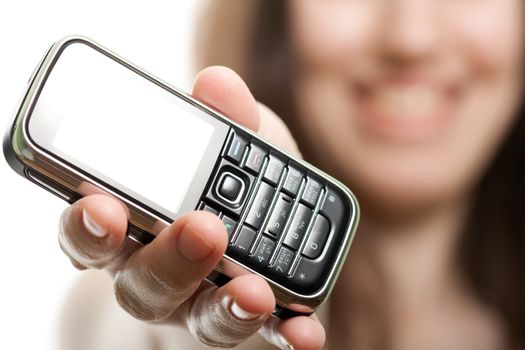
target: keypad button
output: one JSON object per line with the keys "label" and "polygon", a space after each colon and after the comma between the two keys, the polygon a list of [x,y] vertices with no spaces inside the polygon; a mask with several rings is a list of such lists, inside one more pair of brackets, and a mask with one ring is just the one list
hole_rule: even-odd
{"label": "keypad button", "polygon": [[327,186],[327,189],[324,202],[320,208],[320,212],[328,219],[332,228],[335,232],[339,232],[340,229],[343,225],[345,220],[353,215],[344,203],[339,192],[335,190],[330,186]]}
{"label": "keypad button", "polygon": [[262,182],[257,192],[256,196],[248,214],[245,222],[257,229],[259,229],[271,204],[275,191],[275,189],[266,183]]}
{"label": "keypad button", "polygon": [[242,158],[244,152],[248,143],[248,139],[247,137],[236,132],[232,130],[232,139],[226,154],[226,157],[237,164],[239,164]]}
{"label": "keypad button", "polygon": [[302,256],[299,260],[297,267],[292,277],[287,280],[287,284],[295,291],[307,294],[312,294],[318,291],[326,281],[329,271],[330,266],[323,260],[320,261],[307,259]]}
{"label": "keypad button", "polygon": [[287,276],[294,260],[295,254],[293,251],[285,247],[281,247],[272,266],[270,268],[270,274],[275,278],[279,280],[285,279]]}
{"label": "keypad button", "polygon": [[269,220],[265,229],[265,233],[277,238],[280,236],[283,231],[285,225],[288,217],[290,213],[292,205],[292,200],[288,196],[284,194],[280,194],[276,204],[273,210]]}
{"label": "keypad button", "polygon": [[[252,189],[255,180],[254,176],[234,165],[229,160],[222,158],[217,166],[213,179],[209,186],[207,186],[205,195],[203,199],[207,204],[224,212],[226,211],[236,217],[241,215],[246,206],[245,203],[248,196]],[[227,188],[233,184],[226,183],[232,179],[225,179],[226,174],[230,176],[237,177],[242,183],[241,187],[245,187],[240,192],[239,196],[235,202],[228,199],[236,196],[232,193],[227,193],[231,190]],[[234,179],[233,185],[236,184]]]}
{"label": "keypad button", "polygon": [[314,260],[320,256],[328,237],[330,230],[330,226],[327,219],[321,215],[317,215],[311,231],[306,244],[303,251],[303,255]]}
{"label": "keypad button", "polygon": [[312,214],[312,210],[305,206],[300,203],[293,217],[292,221],[285,238],[283,243],[297,251],[305,234]]}
{"label": "keypad button", "polygon": [[314,177],[308,176],[306,186],[301,199],[302,201],[311,207],[315,207],[316,204],[320,194],[322,186],[320,182],[313,178]]}
{"label": "keypad button", "polygon": [[303,171],[296,165],[290,164],[288,167],[288,171],[286,179],[283,185],[283,190],[287,193],[292,196],[296,196],[301,184],[302,180],[305,175]]}
{"label": "keypad button", "polygon": [[262,271],[266,269],[269,263],[270,258],[272,255],[276,245],[275,241],[267,237],[263,236],[259,242],[253,256],[250,257],[251,266],[257,270]]}
{"label": "keypad button", "polygon": [[245,186],[244,181],[238,176],[228,172],[222,173],[218,184],[217,193],[225,200],[230,203],[238,203],[243,193]]}
{"label": "keypad button", "polygon": [[220,212],[217,210],[207,205],[203,202],[201,202],[201,204],[199,206],[199,210],[206,211],[218,216],[220,215]]}
{"label": "keypad button", "polygon": [[251,247],[256,237],[256,232],[252,229],[246,226],[243,226],[240,231],[235,241],[228,249],[228,254],[241,259],[248,257]]}
{"label": "keypad button", "polygon": [[271,154],[269,157],[269,162],[264,174],[264,179],[273,185],[276,186],[279,180],[285,166],[285,163],[275,155]]}
{"label": "keypad button", "polygon": [[236,221],[225,215],[222,217],[222,221],[225,227],[228,234],[229,241],[231,241],[232,236],[236,225],[237,223]]}
{"label": "keypad button", "polygon": [[252,143],[250,147],[250,150],[244,166],[248,169],[252,171],[257,174],[260,170],[267,152],[262,148],[256,144]]}

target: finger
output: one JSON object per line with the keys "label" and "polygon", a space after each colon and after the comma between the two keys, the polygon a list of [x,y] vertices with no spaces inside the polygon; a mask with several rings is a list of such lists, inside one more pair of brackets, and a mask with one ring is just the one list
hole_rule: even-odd
{"label": "finger", "polygon": [[242,79],[232,70],[228,68],[220,66],[214,66],[203,69],[197,76],[194,83],[192,94],[195,98],[214,108],[238,123],[254,131],[259,131],[260,122],[257,104],[249,89]]}
{"label": "finger", "polygon": [[198,74],[194,83],[192,95],[197,99],[207,104],[216,109],[240,124],[251,129],[267,140],[297,157],[301,157],[299,150],[290,132],[284,123],[276,114],[263,104],[257,102],[244,82],[234,71],[228,68],[219,66],[213,66],[205,69]]}
{"label": "finger", "polygon": [[59,228],[59,243],[62,249],[76,267],[81,268],[103,268],[114,264],[117,256],[121,255],[126,247],[125,241],[125,235],[127,227],[127,215],[122,205],[115,199],[105,195],[97,194],[84,197],[65,210],[61,216]]}
{"label": "finger", "polygon": [[309,317],[303,316],[295,317],[285,320],[280,320],[273,317],[267,320],[262,328],[260,329],[259,334],[265,338],[269,342],[282,349],[307,350],[318,350],[323,348],[326,339],[325,330],[315,315]]}
{"label": "finger", "polygon": [[303,158],[296,142],[288,128],[282,120],[269,108],[258,101],[257,105],[260,118],[260,126],[258,131],[257,131],[260,136],[286,151],[296,157]]}
{"label": "finger", "polygon": [[196,338],[205,344],[216,347],[232,347],[244,341],[258,330],[269,316],[275,307],[275,300],[272,291],[267,282],[255,275],[244,275],[234,279],[221,288],[210,288],[199,295],[193,302],[186,323],[189,330]]}
{"label": "finger", "polygon": [[142,320],[155,321],[164,320],[182,303],[192,295],[203,278],[209,274],[220,260],[226,248],[227,242],[227,234],[223,224],[215,215],[205,212],[191,212],[181,217],[165,229],[148,245],[135,252],[116,274],[114,284],[117,300],[122,307],[133,316]]}

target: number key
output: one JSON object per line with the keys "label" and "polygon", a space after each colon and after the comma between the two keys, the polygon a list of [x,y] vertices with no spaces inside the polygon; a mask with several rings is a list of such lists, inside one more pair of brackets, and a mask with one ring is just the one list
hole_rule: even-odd
{"label": "number key", "polygon": [[300,203],[295,214],[291,223],[283,243],[297,251],[305,234],[312,214],[311,210],[305,206]]}
{"label": "number key", "polygon": [[254,255],[250,257],[250,261],[255,269],[261,271],[266,269],[269,263],[270,258],[274,250],[276,245],[275,241],[267,237],[263,236],[260,241],[255,251]]}
{"label": "number key", "polygon": [[228,250],[229,255],[231,255],[237,258],[242,259],[247,258],[249,254],[252,245],[256,237],[256,232],[247,226],[243,226],[234,244],[231,245]]}
{"label": "number key", "polygon": [[290,164],[288,167],[288,171],[286,179],[283,186],[283,190],[290,195],[295,196],[299,190],[302,180],[304,176],[304,171],[300,170],[298,166]]}
{"label": "number key", "polygon": [[295,256],[294,252],[289,249],[285,247],[281,247],[277,255],[273,265],[270,267],[270,271],[273,276],[278,279],[282,279],[286,278],[293,262]]}
{"label": "number key", "polygon": [[277,239],[282,233],[291,209],[292,205],[292,200],[287,196],[281,193],[271,215],[265,230],[265,233],[271,235]]}
{"label": "number key", "polygon": [[257,229],[259,229],[270,206],[275,192],[275,189],[266,183],[262,182],[258,190],[254,201],[251,207],[245,222]]}
{"label": "number key", "polygon": [[315,222],[309,236],[305,247],[302,254],[309,258],[314,259],[319,257],[323,249],[329,235],[330,227],[328,220],[323,216],[319,214],[316,218]]}

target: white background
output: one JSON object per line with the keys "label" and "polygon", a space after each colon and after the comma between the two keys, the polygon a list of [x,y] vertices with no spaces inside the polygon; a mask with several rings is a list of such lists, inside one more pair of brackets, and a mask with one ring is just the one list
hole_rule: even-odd
{"label": "white background", "polygon": [[[0,128],[3,133],[15,111],[28,79],[37,63],[52,42],[68,34],[80,34],[88,36],[154,74],[188,92],[195,73],[191,63],[193,50],[192,42],[195,20],[201,5],[201,1],[183,1],[149,2],[96,0],[79,2],[75,1],[16,0],[18,1],[0,1]],[[66,207],[66,203],[37,187],[13,172],[1,156],[0,163],[0,282],[0,349],[57,349],[57,325],[63,302],[75,280],[81,273],[74,269],[58,247],[57,238],[57,224],[60,213]]]}

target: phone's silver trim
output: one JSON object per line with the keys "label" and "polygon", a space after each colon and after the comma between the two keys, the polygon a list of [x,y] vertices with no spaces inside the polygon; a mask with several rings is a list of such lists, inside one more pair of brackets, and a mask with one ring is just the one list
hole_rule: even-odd
{"label": "phone's silver trim", "polygon": [[[59,160],[41,151],[38,146],[33,143],[27,132],[26,123],[47,76],[61,51],[71,43],[82,43],[94,48],[186,101],[225,123],[241,130],[256,140],[262,140],[271,145],[276,149],[313,173],[325,178],[344,195],[350,204],[352,213],[346,234],[336,257],[336,262],[330,271],[324,285],[316,293],[305,295],[292,291],[264,276],[271,286],[280,305],[287,308],[301,312],[307,312],[316,310],[331,291],[348,253],[357,225],[359,217],[359,208],[356,198],[348,188],[332,177],[302,160],[296,158],[280,148],[263,139],[252,131],[232,121],[225,116],[138,67],[88,38],[81,36],[68,36],[57,42],[52,46],[31,81],[26,95],[16,116],[13,126],[9,130],[4,141],[4,152],[9,163],[19,174],[23,168],[33,169],[72,191],[77,191],[84,184],[90,185],[122,200],[128,207],[130,211],[130,222],[139,229],[156,234],[170,222],[146,210],[123,197],[118,193],[86,176]],[[246,267],[239,270],[239,263],[225,255],[223,259],[216,269],[220,273],[235,270],[258,273]]]}

